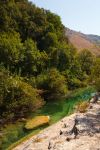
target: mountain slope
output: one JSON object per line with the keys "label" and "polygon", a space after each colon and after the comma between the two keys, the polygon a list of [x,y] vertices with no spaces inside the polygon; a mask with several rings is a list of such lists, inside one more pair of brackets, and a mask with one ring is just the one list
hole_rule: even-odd
{"label": "mountain slope", "polygon": [[88,49],[94,54],[98,56],[99,54],[100,56],[100,43],[99,39],[100,41],[100,36],[92,35],[87,35],[80,32],[78,32],[71,30],[67,28],[66,28],[65,32],[66,30],[66,35],[68,36],[69,40],[78,50],[79,51],[81,51],[83,49]]}
{"label": "mountain slope", "polygon": [[88,36],[87,34],[87,38],[91,41],[95,43],[100,46],[100,36],[96,35],[89,34]]}

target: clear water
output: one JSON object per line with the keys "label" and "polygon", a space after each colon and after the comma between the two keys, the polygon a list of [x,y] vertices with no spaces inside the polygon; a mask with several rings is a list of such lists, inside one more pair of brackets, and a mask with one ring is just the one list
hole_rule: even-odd
{"label": "clear water", "polygon": [[[58,101],[55,100],[55,101],[48,102],[40,109],[36,112],[32,114],[31,114],[30,118],[39,115],[49,115],[51,119],[50,124],[50,125],[58,121],[62,118],[73,113],[74,112],[74,108],[76,104],[80,101],[90,100],[89,99],[91,98],[91,94],[96,91],[93,88],[89,87],[88,88],[80,89],[79,89],[75,91],[70,94],[69,98],[68,98]],[[0,139],[1,141],[1,146],[0,148],[4,150],[6,149],[12,144],[24,137],[30,134],[30,133],[35,134],[35,133],[40,131],[46,127],[40,127],[34,130],[29,131],[23,130],[24,124],[19,122],[13,125],[9,125],[4,129],[5,135],[5,136]]]}

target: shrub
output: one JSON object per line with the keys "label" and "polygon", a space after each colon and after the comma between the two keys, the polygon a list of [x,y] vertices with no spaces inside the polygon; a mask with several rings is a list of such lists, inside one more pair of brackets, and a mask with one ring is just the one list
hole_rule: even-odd
{"label": "shrub", "polygon": [[13,113],[17,115],[15,116],[25,116],[23,115],[32,111],[34,111],[38,108],[41,107],[42,103],[43,105],[43,102],[41,98],[38,93],[38,90],[35,89],[30,85],[20,80],[13,78],[15,79],[11,79],[10,83],[7,85],[9,85],[8,89],[9,93],[7,95],[7,102],[8,100],[8,96],[9,98],[9,102],[11,103],[7,104],[8,106],[7,105],[8,110],[12,110],[12,112],[15,112]]}
{"label": "shrub", "polygon": [[15,32],[2,32],[4,33],[0,33],[0,63],[2,63],[6,66],[9,65],[9,67],[10,71],[15,70],[17,70],[18,63],[22,61],[24,57],[24,48],[22,43],[21,42],[20,36],[19,33]]}
{"label": "shrub", "polygon": [[78,103],[77,106],[77,110],[81,113],[87,112],[86,111],[89,105],[89,103],[85,101],[82,102],[82,101]]}
{"label": "shrub", "polygon": [[5,128],[2,129],[1,127],[1,131],[3,132],[3,134],[0,138],[0,146],[2,147],[0,147],[2,150],[7,149],[9,144],[11,144],[17,140],[18,140],[20,136],[24,135],[23,126],[23,124],[17,123],[15,124],[7,124],[6,128]]}
{"label": "shrub", "polygon": [[48,76],[46,71],[45,73],[43,73],[37,76],[36,80],[37,88],[42,89],[46,89],[47,85]]}
{"label": "shrub", "polygon": [[86,73],[88,75],[92,74],[91,73],[91,70],[94,64],[95,57],[94,56],[88,49],[83,49],[78,55],[78,60],[81,66],[82,71]]}
{"label": "shrub", "polygon": [[100,78],[98,78],[97,80],[96,78],[95,85],[96,89],[99,93],[100,91]]}
{"label": "shrub", "polygon": [[53,96],[52,93],[54,94],[54,97],[59,98],[60,98],[65,95],[66,95],[67,91],[66,80],[64,76],[59,73],[56,69],[51,69],[48,76],[49,78],[48,82],[49,80],[49,87],[51,95]]}
{"label": "shrub", "polygon": [[29,78],[26,78],[26,82],[30,84],[32,87],[36,88],[36,80],[34,76],[33,76]]}
{"label": "shrub", "polygon": [[12,120],[12,119],[21,117],[25,116],[30,112],[34,111],[43,105],[44,103],[39,94],[38,90],[34,88],[30,85],[27,83],[26,83],[20,78],[16,76],[16,77],[11,76],[4,71],[2,70],[0,73],[0,98],[1,96],[0,103],[0,116],[3,120],[4,117],[7,122],[6,118],[8,118],[8,120]]}
{"label": "shrub", "polygon": [[66,81],[64,76],[60,74],[60,72],[55,68],[50,69],[47,73],[46,71],[45,74],[42,74],[37,77],[37,87],[41,89],[43,89],[44,93],[43,92],[44,96],[43,94],[45,100],[56,100],[60,99],[66,95],[67,91]]}
{"label": "shrub", "polygon": [[75,78],[69,79],[71,78],[67,79],[68,84],[68,88],[72,90],[78,88],[85,86],[79,79]]}

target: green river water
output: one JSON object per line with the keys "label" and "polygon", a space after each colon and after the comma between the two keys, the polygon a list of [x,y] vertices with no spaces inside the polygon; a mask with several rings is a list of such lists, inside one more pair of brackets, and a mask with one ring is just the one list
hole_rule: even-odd
{"label": "green river water", "polygon": [[[51,102],[46,103],[44,106],[35,113],[31,114],[30,118],[38,115],[49,115],[51,119],[50,124],[52,124],[58,121],[62,118],[73,113],[74,112],[74,108],[76,104],[80,101],[82,101],[89,100],[91,97],[91,93],[95,92],[94,88],[90,87],[85,88],[76,90],[69,94],[70,96],[63,100],[57,101],[56,100]],[[37,133],[46,127],[40,127],[34,130],[29,131],[23,130],[24,124],[20,122],[18,122],[15,124],[7,125],[6,127],[2,129],[5,134],[4,135],[2,138],[0,138],[1,143],[0,144],[2,150],[8,149],[9,146],[22,138],[30,134],[30,133],[33,134]]]}

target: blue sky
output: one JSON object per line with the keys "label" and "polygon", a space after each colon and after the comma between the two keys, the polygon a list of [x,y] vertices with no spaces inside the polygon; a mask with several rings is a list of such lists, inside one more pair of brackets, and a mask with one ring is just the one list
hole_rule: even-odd
{"label": "blue sky", "polygon": [[100,35],[100,0],[29,0],[32,1],[37,6],[50,10],[55,13],[59,15],[60,16],[62,21],[65,26],[71,28],[69,29],[74,29],[74,30],[83,32],[84,33],[91,34],[95,34]]}

